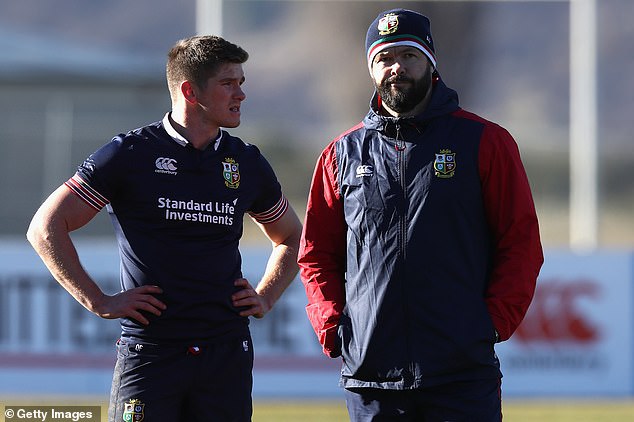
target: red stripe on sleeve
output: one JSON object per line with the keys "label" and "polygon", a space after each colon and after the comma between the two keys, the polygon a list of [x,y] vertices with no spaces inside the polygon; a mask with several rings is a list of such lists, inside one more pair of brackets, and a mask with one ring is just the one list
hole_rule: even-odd
{"label": "red stripe on sleeve", "polygon": [[69,188],[90,206],[99,211],[110,202],[107,199],[88,184],[79,174],[76,174],[64,183]]}

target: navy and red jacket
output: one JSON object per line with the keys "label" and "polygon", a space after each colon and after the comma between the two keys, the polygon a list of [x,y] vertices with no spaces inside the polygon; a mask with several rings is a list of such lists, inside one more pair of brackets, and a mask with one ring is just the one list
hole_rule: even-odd
{"label": "navy and red jacket", "polygon": [[330,143],[318,159],[309,195],[299,256],[300,274],[308,296],[307,314],[326,355],[343,358],[341,386],[407,389],[463,380],[501,377],[499,363],[494,351],[494,342],[508,339],[522,320],[531,301],[543,256],[536,213],[529,185],[515,141],[504,128],[459,108],[457,94],[438,80],[425,113],[409,118],[381,117],[376,94],[370,110],[362,122]]}

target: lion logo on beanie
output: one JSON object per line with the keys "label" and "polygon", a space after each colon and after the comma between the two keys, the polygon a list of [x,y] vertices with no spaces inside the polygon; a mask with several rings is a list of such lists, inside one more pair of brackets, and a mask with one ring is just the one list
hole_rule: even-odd
{"label": "lion logo on beanie", "polygon": [[377,28],[380,35],[388,35],[393,33],[397,31],[398,27],[398,15],[393,13],[389,13],[382,18],[378,22]]}
{"label": "lion logo on beanie", "polygon": [[404,9],[392,9],[379,13],[368,28],[366,36],[366,52],[368,67],[371,71],[373,58],[380,52],[388,48],[400,46],[409,46],[421,50],[429,59],[432,65],[436,68],[436,58],[431,33],[430,22],[427,17],[415,11]]}

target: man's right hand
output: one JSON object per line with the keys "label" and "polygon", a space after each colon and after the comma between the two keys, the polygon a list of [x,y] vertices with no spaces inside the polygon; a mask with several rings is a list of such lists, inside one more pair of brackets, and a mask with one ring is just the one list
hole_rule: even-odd
{"label": "man's right hand", "polygon": [[96,305],[93,311],[96,315],[106,319],[125,318],[130,318],[135,320],[144,325],[148,325],[149,321],[141,311],[147,312],[154,315],[159,316],[167,307],[164,303],[154,296],[162,293],[162,289],[157,286],[146,285],[123,291],[114,295],[105,295],[100,303]]}

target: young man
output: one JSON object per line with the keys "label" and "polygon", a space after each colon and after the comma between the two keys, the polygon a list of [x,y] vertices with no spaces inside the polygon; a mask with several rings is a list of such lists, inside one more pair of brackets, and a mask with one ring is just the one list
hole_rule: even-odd
{"label": "young man", "polygon": [[[251,396],[253,353],[247,317],[261,317],[268,312],[297,273],[296,257],[301,225],[284,195],[273,171],[258,149],[221,129],[240,125],[240,106],[246,97],[241,87],[245,79],[242,65],[249,56],[243,49],[217,36],[198,36],[179,41],[169,52],[166,73],[173,108],[162,120],[118,136],[86,159],[73,177],[51,194],[34,216],[26,236],[58,282],[88,310],[104,318],[121,318],[122,329],[110,400],[109,421],[250,421],[252,411]],[[106,296],[82,267],[68,233],[87,224],[105,206],[113,221],[121,258],[121,293]],[[239,244],[245,212],[249,214],[274,245],[265,273],[255,289],[242,277]]]}
{"label": "young man", "polygon": [[438,75],[429,19],[414,11],[396,9],[380,13],[367,30],[366,51],[370,74],[376,88],[371,107],[363,121],[327,145],[317,163],[309,196],[299,256],[300,273],[308,298],[307,313],[326,355],[343,358],[340,385],[345,388],[347,407],[352,421],[388,420],[411,421],[501,421],[500,368],[493,345],[510,337],[521,321],[531,301],[543,258],[535,209],[516,143],[506,130],[459,107],[456,93],[445,85]]}

